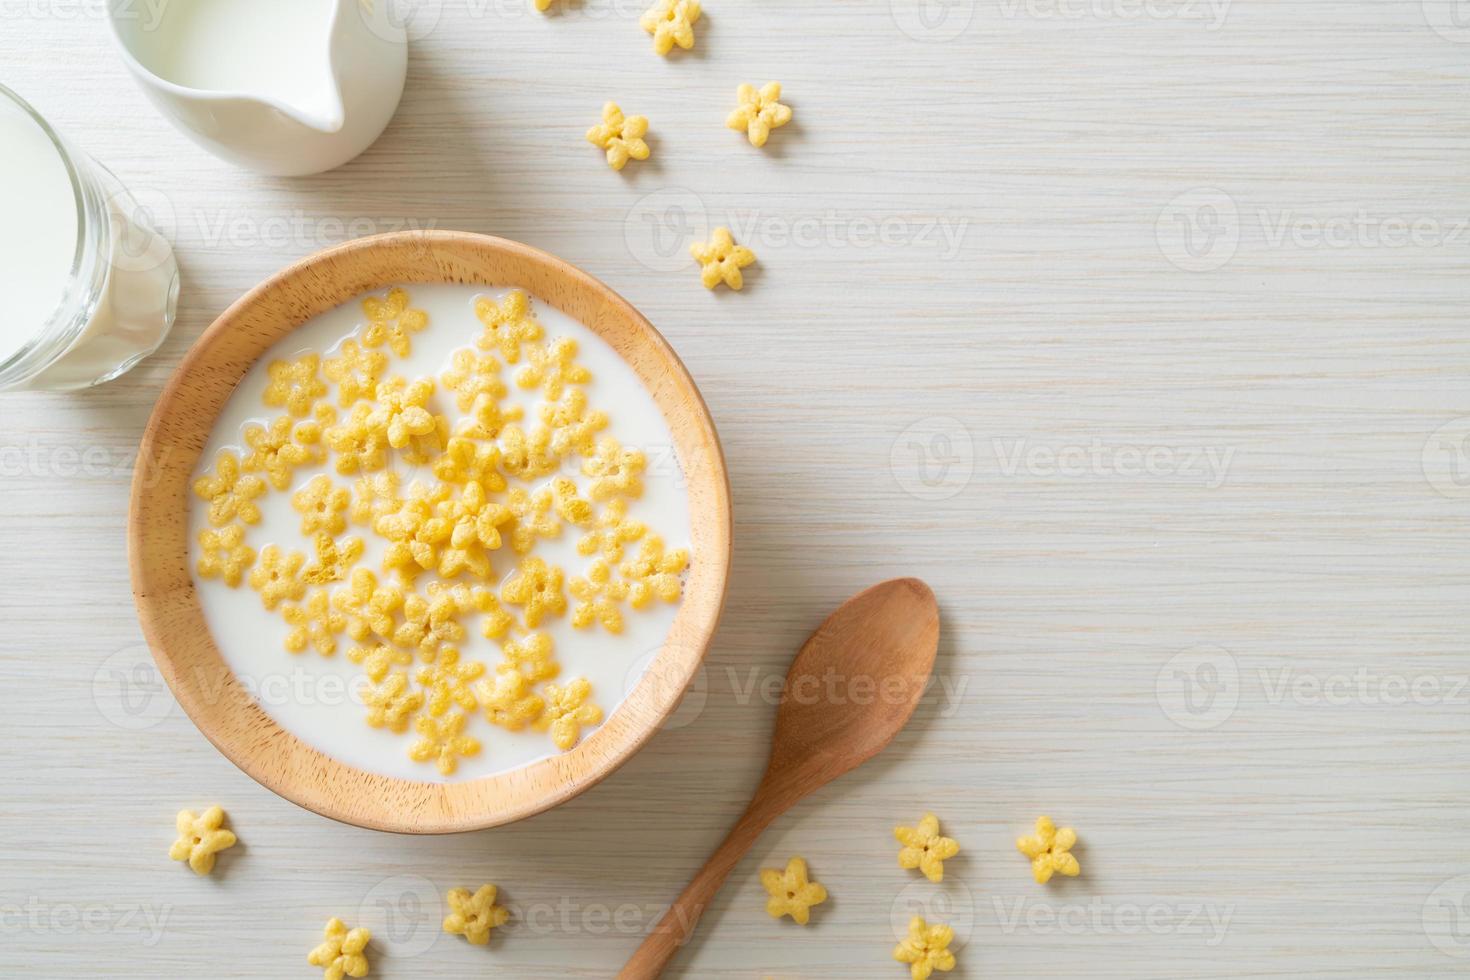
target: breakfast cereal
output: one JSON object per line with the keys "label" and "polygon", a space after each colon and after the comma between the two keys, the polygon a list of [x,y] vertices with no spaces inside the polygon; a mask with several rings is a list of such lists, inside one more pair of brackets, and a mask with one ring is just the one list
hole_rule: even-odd
{"label": "breakfast cereal", "polygon": [[510,914],[507,908],[495,904],[497,886],[487,883],[472,894],[465,888],[454,888],[446,896],[451,912],[442,922],[443,931],[450,934],[461,935],[471,944],[484,945],[488,943],[493,929],[505,924]]}
{"label": "breakfast cereal", "polygon": [[794,117],[791,108],[781,103],[781,85],[777,82],[771,82],[758,90],[751,84],[741,84],[737,90],[738,107],[728,115],[726,122],[728,128],[745,131],[749,142],[757,148],[764,146],[769,137],[771,130],[786,125]]}
{"label": "breakfast cereal", "polygon": [[1075,856],[1069,852],[1078,840],[1075,831],[1069,827],[1057,828],[1049,816],[1040,816],[1035,823],[1036,834],[1016,839],[1016,846],[1021,853],[1031,859],[1034,878],[1038,883],[1045,884],[1057,873],[1070,877],[1080,875],[1080,866]]}
{"label": "breakfast cereal", "polygon": [[943,862],[959,853],[959,845],[953,839],[939,835],[939,820],[933,813],[926,813],[914,827],[901,826],[894,828],[894,835],[902,845],[898,858],[900,867],[907,869],[919,868],[930,881],[937,883],[943,881]]}
{"label": "breakfast cereal", "polygon": [[695,39],[693,24],[699,20],[702,10],[697,0],[659,0],[640,17],[640,24],[646,32],[653,36],[655,53],[665,57],[676,44],[681,48],[687,50],[693,47]]}
{"label": "breakfast cereal", "polygon": [[825,887],[809,880],[806,862],[800,857],[792,857],[784,870],[774,869],[763,869],[760,875],[762,884],[768,893],[766,910],[774,919],[789,915],[797,924],[804,925],[808,924],[811,907],[824,902],[828,896]]}
{"label": "breakfast cereal", "polygon": [[602,122],[590,128],[586,134],[587,141],[605,151],[607,162],[615,170],[622,170],[630,159],[645,160],[650,156],[650,149],[643,137],[648,133],[648,119],[643,116],[625,116],[617,103],[607,102],[602,111]]}
{"label": "breakfast cereal", "polygon": [[909,965],[912,980],[927,980],[934,971],[948,972],[954,969],[956,962],[955,954],[948,948],[954,937],[954,930],[947,925],[927,923],[921,916],[914,916],[910,921],[907,936],[895,948],[893,954],[895,960]]}
{"label": "breakfast cereal", "polygon": [[350,929],[339,919],[334,917],[325,925],[323,942],[309,952],[307,959],[308,963],[322,968],[324,980],[339,980],[343,977],[361,978],[369,973],[369,965],[365,952],[371,937],[370,930],[361,927]]}
{"label": "breakfast cereal", "polygon": [[742,269],[757,261],[754,252],[746,246],[736,245],[729,229],[721,225],[713,230],[709,243],[694,242],[689,250],[701,267],[701,279],[705,288],[713,290],[722,282],[730,289],[738,291],[743,288],[744,281]]}
{"label": "breakfast cereal", "polygon": [[198,875],[205,875],[213,871],[218,853],[234,846],[238,842],[235,834],[222,826],[225,818],[224,811],[216,804],[200,815],[186,809],[179,812],[176,819],[176,828],[178,835],[169,852],[170,858],[177,861],[187,861],[191,869]]}

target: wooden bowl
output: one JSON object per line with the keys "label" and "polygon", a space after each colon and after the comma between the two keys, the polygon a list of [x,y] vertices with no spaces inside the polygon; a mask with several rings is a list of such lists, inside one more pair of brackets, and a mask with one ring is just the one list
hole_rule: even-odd
{"label": "wooden bowl", "polygon": [[[185,712],[213,744],[248,775],[285,798],[333,819],[373,829],[410,833],[458,832],[495,826],[541,812],[590,788],[628,759],[675,709],[712,639],[723,604],[730,558],[732,518],[729,485],[715,426],[695,385],[670,346],[641,314],[604,284],[551,255],[511,241],[464,233],[411,231],[356,240],[303,259],[255,288],[221,314],[189,352],[161,395],[144,435],[132,490],[129,549],[134,594],[143,630],[159,668]],[[635,371],[666,419],[688,484],[694,561],[670,634],[643,677],[607,721],[570,751],[499,775],[443,785],[390,777],[348,766],[304,743],[273,720],[238,682],[213,641],[193,581],[189,558],[191,483],[215,420],[236,386],[260,355],[303,322],[364,293],[398,283],[463,283],[493,287],[517,287],[573,317],[606,340]]]}

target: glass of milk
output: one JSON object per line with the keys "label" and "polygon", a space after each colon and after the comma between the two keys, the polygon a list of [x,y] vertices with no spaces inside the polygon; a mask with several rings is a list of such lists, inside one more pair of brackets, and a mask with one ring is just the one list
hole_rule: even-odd
{"label": "glass of milk", "polygon": [[178,291],[178,270],[170,244],[148,226],[134,200],[109,171],[68,144],[18,95],[0,84],[0,221],[6,229],[0,244],[0,389],[70,389],[100,384],[122,374],[157,348],[173,325]]}

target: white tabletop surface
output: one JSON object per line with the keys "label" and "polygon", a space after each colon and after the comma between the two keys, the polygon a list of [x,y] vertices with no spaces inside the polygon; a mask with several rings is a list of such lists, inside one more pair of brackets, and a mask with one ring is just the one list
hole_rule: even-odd
{"label": "white tabletop surface", "polygon": [[[177,246],[184,288],[177,328],[159,353],[121,381],[87,393],[0,397],[0,691],[0,975],[311,977],[305,956],[331,914],[374,928],[374,976],[609,977],[741,810],[761,769],[775,708],[760,692],[824,615],[852,591],[895,574],[927,578],[943,603],[938,689],[882,757],[819,792],[776,824],[738,869],[669,975],[706,978],[900,978],[891,931],[915,908],[957,926],[961,977],[1448,976],[1470,967],[1470,664],[1466,644],[1470,437],[1470,8],[1447,0],[848,0],[711,0],[692,56],[658,59],[624,0],[587,0],[546,18],[521,0],[424,0],[401,111],[372,150],[334,173],[294,181],[251,176],[205,155],[152,110],[112,52],[98,0],[0,0],[0,76],[129,184]],[[678,349],[711,406],[727,449],[736,505],[735,561],[726,614],[696,695],[672,728],[597,789],[546,815],[491,832],[420,840],[343,827],[284,802],[234,769],[159,688],[134,618],[123,539],[134,449],[157,394],[189,345],[225,306],[276,268],[345,237],[406,226],[492,232],[552,251],[605,280],[641,308]],[[709,295],[674,250],[705,224],[729,224],[761,257],[744,293]],[[220,802],[243,841],[207,880],[166,859],[175,810]],[[517,922],[487,950],[437,932],[442,890],[498,882]],[[767,918],[757,871],[800,852],[833,896],[805,929]],[[939,888],[896,866],[891,826],[933,808],[965,849]],[[615,175],[581,137],[607,98],[652,118],[654,159]],[[758,152],[722,127],[737,83],[782,81],[797,121]],[[1012,843],[1043,812],[1078,828],[1082,877],[1038,887]]]}

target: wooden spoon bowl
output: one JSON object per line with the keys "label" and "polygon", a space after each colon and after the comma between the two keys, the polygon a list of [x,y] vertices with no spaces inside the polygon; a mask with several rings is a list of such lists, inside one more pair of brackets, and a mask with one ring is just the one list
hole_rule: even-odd
{"label": "wooden spoon bowl", "polygon": [[[205,736],[248,775],[293,802],[335,819],[373,829],[411,833],[464,832],[514,821],[563,802],[599,782],[640,748],[673,710],[699,666],[721,613],[729,567],[732,517],[726,470],[715,428],[698,390],[670,346],[641,314],[605,285],[553,256],[507,240],[463,233],[411,232],[360,239],[309,257],[272,277],[237,301],[202,335],[169,381],[147,425],[132,490],[129,553],[135,599],[144,633],[160,670],[181,705]],[[363,293],[395,284],[465,283],[489,287],[518,287],[583,323],[610,344],[646,386],[668,425],[687,485],[694,560],[671,631],[641,679],[609,719],[570,751],[500,775],[464,782],[428,783],[369,773],[325,755],[280,726],[239,683],[216,647],[196,593],[189,557],[191,483],[214,422],[237,384],[260,356],[300,324]]]}

